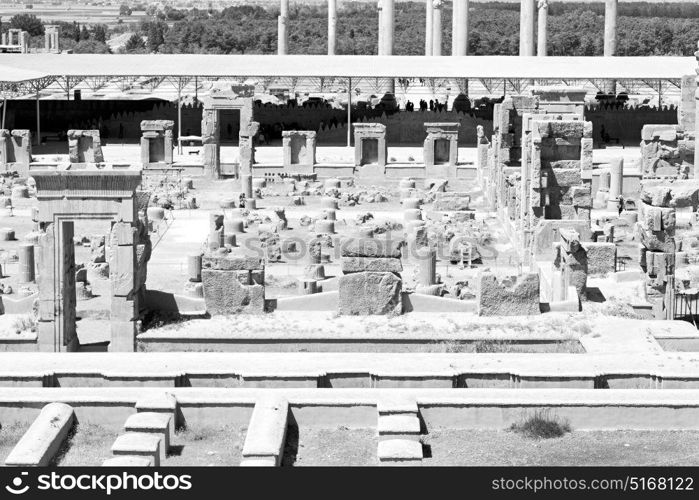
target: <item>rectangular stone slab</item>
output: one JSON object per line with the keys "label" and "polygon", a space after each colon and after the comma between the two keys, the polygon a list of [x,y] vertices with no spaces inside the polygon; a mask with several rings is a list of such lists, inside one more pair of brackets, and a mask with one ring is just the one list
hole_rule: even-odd
{"label": "rectangular stone slab", "polygon": [[378,272],[402,272],[403,269],[401,260],[396,258],[381,258],[359,257],[344,257],[342,260],[342,271],[345,273],[361,272],[365,271]]}
{"label": "rectangular stone slab", "polygon": [[404,243],[404,240],[388,240],[368,238],[349,238],[341,240],[341,257],[375,257],[400,258],[402,253],[401,249]]}
{"label": "rectangular stone slab", "polygon": [[261,258],[248,256],[228,256],[222,257],[204,256],[202,260],[202,268],[216,270],[255,270],[262,269],[264,266]]}

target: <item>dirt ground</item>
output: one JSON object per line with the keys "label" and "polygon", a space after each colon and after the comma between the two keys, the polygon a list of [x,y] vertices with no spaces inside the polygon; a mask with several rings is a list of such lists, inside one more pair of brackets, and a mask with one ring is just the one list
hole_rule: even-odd
{"label": "dirt ground", "polygon": [[73,430],[72,435],[64,445],[55,462],[59,466],[101,466],[106,459],[112,458],[111,447],[120,433],[118,429],[111,428],[109,429],[99,425],[91,424],[78,424]]}
{"label": "dirt ground", "polygon": [[432,431],[422,439],[430,455],[423,461],[423,465],[444,466],[578,466],[582,464],[590,466],[699,466],[699,432],[691,431],[574,431],[559,438],[547,439],[530,439],[510,431],[441,429]]}
{"label": "dirt ground", "polygon": [[238,466],[242,458],[242,450],[247,430],[247,427],[238,427],[222,423],[218,425],[197,427],[178,432],[175,437],[171,451],[166,460],[162,465],[171,466]]}
{"label": "dirt ground", "polygon": [[298,428],[290,427],[287,436],[287,441],[281,466],[369,466],[378,465],[377,451],[378,441],[376,434],[376,429],[351,429],[344,427],[339,427],[335,429],[317,428]]}
{"label": "dirt ground", "polygon": [[29,427],[30,422],[12,422],[4,423],[0,423],[0,465],[4,464],[5,460],[11,451]]}

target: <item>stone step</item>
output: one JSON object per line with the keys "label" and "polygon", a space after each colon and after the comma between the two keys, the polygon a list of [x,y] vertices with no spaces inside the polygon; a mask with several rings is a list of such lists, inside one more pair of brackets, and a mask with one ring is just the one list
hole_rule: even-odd
{"label": "stone step", "polygon": [[377,408],[379,415],[400,414],[408,414],[417,415],[419,412],[417,402],[413,399],[404,398],[406,399],[383,399],[378,402]]}
{"label": "stone step", "polygon": [[165,452],[169,452],[170,446],[174,439],[174,430],[173,415],[168,413],[146,412],[131,414],[124,425],[124,431],[129,432],[152,433],[162,436]]}
{"label": "stone step", "polygon": [[416,441],[405,439],[389,439],[378,442],[378,458],[381,465],[395,465],[399,466],[406,465],[421,465],[423,457],[422,444]]}
{"label": "stone step", "polygon": [[117,437],[112,447],[112,453],[116,456],[134,456],[151,458],[154,466],[158,467],[165,458],[165,455],[162,436],[151,433],[142,433],[128,432]]}
{"label": "stone step", "polygon": [[415,415],[411,414],[385,414],[378,417],[378,434],[381,439],[398,438],[419,441],[421,428],[419,418]]}
{"label": "stone step", "polygon": [[152,458],[143,456],[136,456],[122,455],[124,456],[119,456],[108,459],[103,462],[102,466],[109,467],[142,467],[153,466],[153,462]]}

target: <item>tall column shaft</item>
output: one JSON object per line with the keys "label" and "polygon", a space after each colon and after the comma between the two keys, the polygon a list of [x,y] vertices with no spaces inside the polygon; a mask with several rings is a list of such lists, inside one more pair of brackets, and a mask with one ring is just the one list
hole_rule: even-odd
{"label": "tall column shaft", "polygon": [[537,55],[540,57],[544,57],[548,55],[547,50],[547,32],[548,10],[548,0],[539,0],[538,5],[538,26],[537,49]]}
{"label": "tall column shaft", "polygon": [[535,41],[534,37],[535,17],[535,0],[521,0],[520,13],[520,56],[535,56]]}
{"label": "tall column shaft", "polygon": [[288,52],[288,20],[289,0],[281,0],[280,9],[280,15],[278,19],[278,55],[286,55]]}
{"label": "tall column shaft", "polygon": [[[695,71],[697,72],[697,76],[696,80],[698,85],[695,94],[695,111],[696,115],[695,126],[695,137],[699,139],[699,68]],[[694,179],[699,179],[699,146],[695,146],[694,167]],[[695,54],[698,64],[699,62],[699,49]],[[699,48],[699,43],[697,44],[698,48]],[[4,112],[4,106],[3,109]]]}
{"label": "tall column shaft", "polygon": [[336,37],[337,15],[337,0],[328,0],[328,55],[336,55]]}
{"label": "tall column shaft", "polygon": [[425,0],[426,10],[426,19],[425,42],[425,56],[432,56],[433,52],[433,15],[434,13],[433,0]]}
{"label": "tall column shaft", "polygon": [[384,55],[384,27],[383,4],[383,0],[379,0],[378,7],[378,49],[377,51],[378,55]]}
{"label": "tall column shaft", "polygon": [[453,22],[452,45],[452,56],[465,56],[468,52],[468,24],[469,0],[454,0],[453,7]]}
{"label": "tall column shaft", "polygon": [[606,0],[605,9],[604,41],[604,56],[608,57],[616,55],[617,39],[617,18],[618,0]]}
{"label": "tall column shaft", "polygon": [[434,6],[433,15],[433,53],[431,53],[435,56],[442,56],[442,9],[441,2],[435,2]]}
{"label": "tall column shaft", "polygon": [[382,23],[383,37],[383,55],[393,55],[394,43],[395,13],[394,4],[394,0],[382,0],[382,17],[383,25]]}
{"label": "tall column shaft", "polygon": [[[606,0],[605,5],[604,45],[604,57],[616,56],[617,40],[617,18],[618,0]],[[609,94],[616,94],[616,80],[608,80],[605,84],[605,91]]]}

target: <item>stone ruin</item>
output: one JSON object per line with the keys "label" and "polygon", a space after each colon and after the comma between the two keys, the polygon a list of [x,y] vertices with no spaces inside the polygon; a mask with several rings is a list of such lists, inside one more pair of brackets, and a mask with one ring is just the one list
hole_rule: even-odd
{"label": "stone ruin", "polygon": [[205,171],[211,178],[220,178],[222,174],[230,175],[238,172],[222,172],[220,157],[220,132],[221,112],[225,110],[237,110],[240,114],[239,157],[239,175],[251,175],[254,158],[254,148],[253,141],[259,130],[259,124],[253,121],[253,109],[254,87],[250,86],[240,86],[227,91],[212,92],[209,96],[202,98],[203,108],[201,130],[202,130],[203,158]]}
{"label": "stone ruin", "polygon": [[203,256],[201,270],[201,279],[203,286],[203,293],[207,312],[212,315],[230,315],[244,312],[251,313],[263,313],[265,309],[264,265],[260,258],[233,255],[225,252],[213,252]]}
{"label": "stone ruin", "polygon": [[385,168],[388,156],[387,152],[386,131],[386,125],[378,123],[354,123],[355,167],[360,168],[370,165],[375,165],[380,169]]}
{"label": "stone ruin", "polygon": [[99,130],[68,130],[69,160],[72,163],[104,163],[104,158],[101,146],[100,134]]}
{"label": "stone ruin", "polygon": [[76,332],[76,274],[74,244],[74,219],[106,219],[112,221],[108,261],[111,280],[110,351],[134,351],[137,329],[147,274],[147,263],[150,258],[151,244],[147,229],[145,206],[141,206],[135,192],[142,179],[140,170],[120,169],[67,169],[31,172],[36,184],[39,207],[36,215],[40,230],[37,247],[37,259],[39,294],[38,343],[40,351],[75,351],[79,348]]}
{"label": "stone ruin", "polygon": [[174,122],[170,120],[145,120],[140,123],[142,133],[141,144],[141,161],[144,167],[171,167],[173,163],[173,132]]}
{"label": "stone ruin", "polygon": [[403,310],[402,291],[402,280],[399,273],[403,270],[401,260],[403,242],[366,238],[357,238],[344,240],[341,245],[342,265],[343,274],[339,279],[339,314],[347,315],[402,314]]}
{"label": "stone ruin", "polygon": [[484,271],[479,273],[477,280],[476,292],[477,312],[478,316],[528,316],[541,314],[539,296],[540,292],[539,277],[538,273],[527,273],[519,275],[500,277],[491,271]]}
{"label": "stone ruin", "polygon": [[681,81],[681,100],[678,109],[678,125],[665,124],[659,125],[652,124],[644,125],[642,130],[641,153],[641,172],[644,178],[670,178],[687,179],[695,161],[696,121],[696,112],[695,95],[697,91],[697,85],[694,76],[684,76]]}
{"label": "stone ruin", "polygon": [[459,123],[425,123],[425,128],[427,135],[424,142],[424,160],[427,177],[456,177],[448,175],[449,171],[449,167],[454,168],[458,161],[458,132],[460,125]]}
{"label": "stone ruin", "polygon": [[292,131],[282,131],[283,151],[283,164],[285,172],[292,173],[312,174],[314,171],[314,166],[316,162],[316,131],[302,131],[292,130]]}
{"label": "stone ruin", "polygon": [[17,129],[12,131],[4,129],[0,131],[0,166],[5,170],[19,172],[21,176],[26,175],[29,169],[29,165],[32,160],[32,146],[31,133],[29,130]]}

